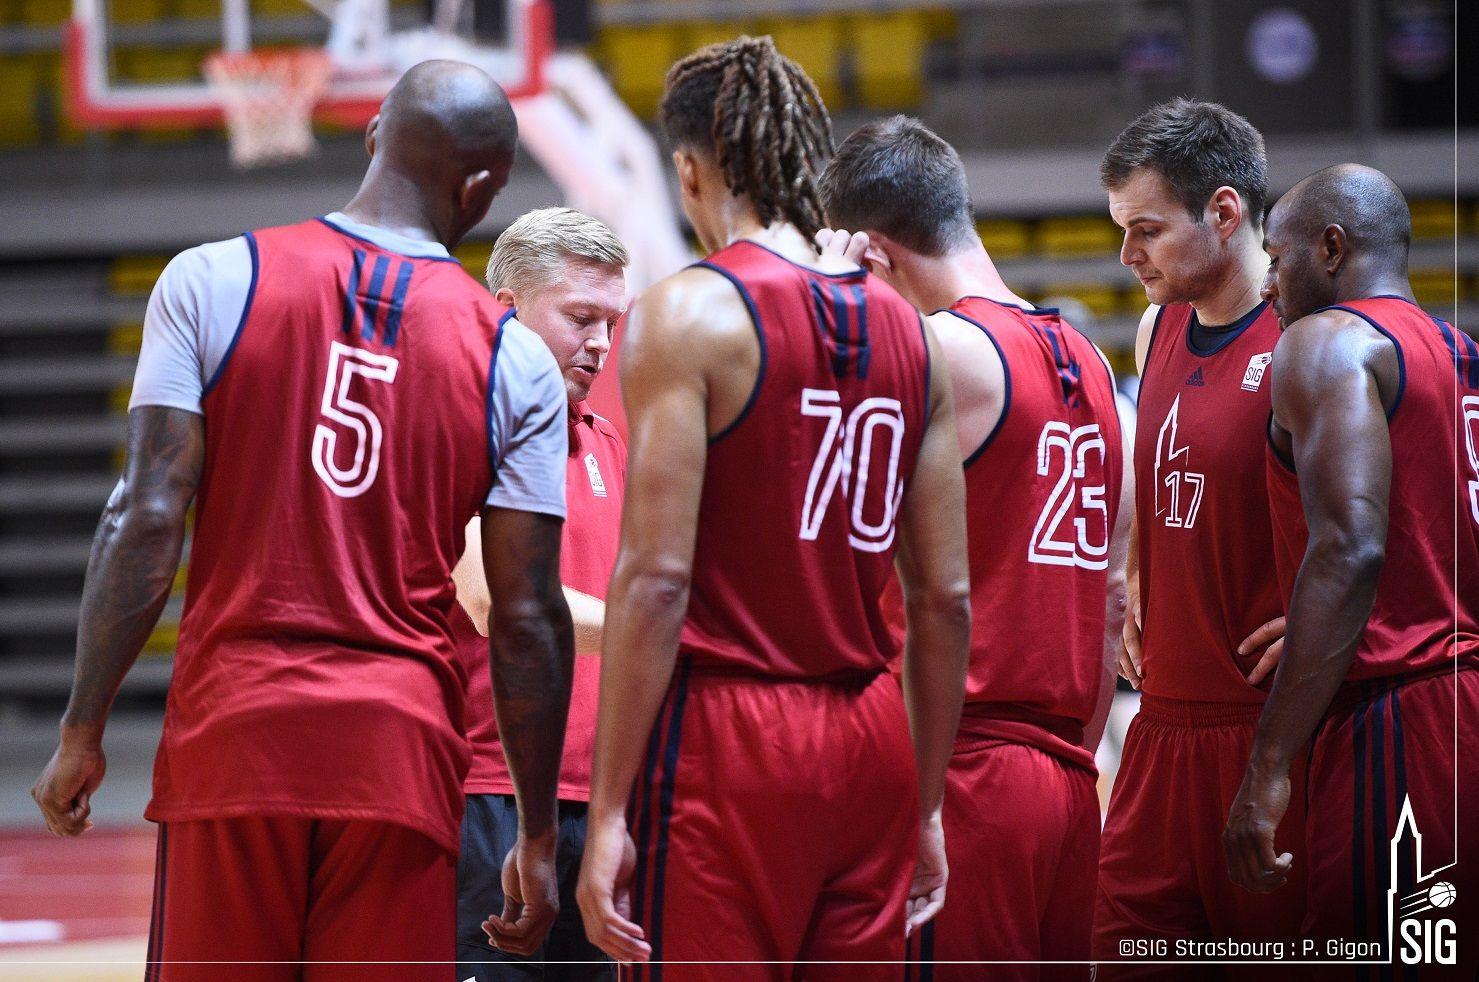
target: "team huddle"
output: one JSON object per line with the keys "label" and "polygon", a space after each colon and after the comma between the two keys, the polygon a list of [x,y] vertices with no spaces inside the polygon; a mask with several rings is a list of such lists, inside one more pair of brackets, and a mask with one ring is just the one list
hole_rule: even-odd
{"label": "team huddle", "polygon": [[[1478,829],[1479,724],[1479,345],[1414,303],[1406,269],[1411,223],[1402,193],[1378,170],[1343,163],[1307,176],[1269,209],[1264,141],[1247,121],[1219,105],[1178,99],[1145,111],[1109,147],[1100,172],[1129,266],[1150,302],[1137,334],[1138,410],[1118,399],[1109,360],[1059,313],[1012,293],[982,245],[960,156],[920,122],[900,116],[865,125],[837,145],[814,83],[767,39],[744,37],[690,54],[669,71],[661,109],[685,213],[707,258],[628,298],[625,247],[603,223],[562,207],[527,213],[499,237],[480,286],[449,255],[507,182],[518,131],[504,93],[474,67],[426,61],[399,81],[366,133],[371,162],[359,192],[339,213],[187,250],[168,265],[152,295],[130,409],[127,467],[100,523],[84,592],[75,680],[57,752],[32,791],[54,833],[80,835],[105,770],[101,736],[117,689],[165,604],[194,504],[185,610],[147,818],[160,824],[147,979],[614,979],[623,962],[640,978],[1201,977],[1209,966],[1146,963],[1162,941],[1387,941],[1393,834],[1407,813],[1459,897],[1479,896],[1479,863],[1453,846],[1459,828]],[[1095,759],[1118,673],[1142,693],[1102,828]],[[589,404],[619,324],[627,442]],[[1454,977],[1474,977],[1479,941],[1461,936]]]}

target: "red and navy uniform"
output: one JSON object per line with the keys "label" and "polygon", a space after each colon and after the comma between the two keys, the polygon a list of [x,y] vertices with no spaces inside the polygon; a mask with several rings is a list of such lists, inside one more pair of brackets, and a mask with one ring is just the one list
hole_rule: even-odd
{"label": "red and navy uniform", "polygon": [[[232,349],[204,396],[205,452],[184,611],[148,817],[162,823],[160,873],[151,943],[151,960],[360,959],[363,923],[376,922],[376,957],[452,957],[454,870],[468,750],[462,727],[466,681],[448,627],[455,598],[450,573],[463,549],[463,527],[484,503],[492,481],[488,421],[489,381],[505,311],[453,261],[407,257],[312,221],[247,234],[257,276]],[[362,899],[398,894],[390,909],[368,914],[353,904],[323,906],[368,868],[386,889],[364,886]],[[268,946],[236,926],[278,916],[285,928]],[[164,965],[153,978],[216,977],[212,966]],[[410,978],[424,969],[400,965],[385,977]],[[264,858],[280,847],[289,857]]]}
{"label": "red and navy uniform", "polygon": [[[944,816],[951,881],[947,907],[919,938],[940,962],[1087,960],[1098,857],[1099,812],[1093,751],[1084,741],[1105,683],[1104,641],[1109,544],[1118,509],[1124,456],[1112,377],[1097,349],[1052,309],[1029,310],[968,296],[949,308],[991,340],[1004,367],[1005,397],[1001,419],[965,463],[972,604],[972,644],[960,730],[948,772]],[[934,970],[940,979],[979,977],[980,967],[940,964]],[[903,611],[897,586],[890,588],[888,608],[896,635],[903,636]]]}
{"label": "red and navy uniform", "polygon": [[[1395,888],[1400,902],[1440,881],[1454,885],[1458,901],[1441,915],[1457,920],[1460,949],[1454,977],[1473,978],[1479,963],[1479,944],[1472,930],[1479,897],[1479,862],[1455,841],[1460,829],[1479,830],[1479,798],[1454,792],[1479,785],[1479,492],[1479,344],[1403,297],[1378,297],[1339,304],[1333,308],[1357,316],[1386,337],[1397,351],[1401,382],[1388,414],[1392,466],[1385,557],[1369,619],[1343,686],[1313,742],[1308,771],[1309,824],[1305,850],[1310,870],[1308,937],[1387,940],[1399,927],[1388,923],[1387,890]],[[1291,594],[1309,540],[1297,475],[1271,444],[1268,451],[1268,486],[1275,532],[1278,577],[1286,599]],[[1414,830],[1422,837],[1421,868],[1392,869],[1393,842],[1405,802],[1410,800]],[[1424,966],[1423,978],[1443,969]]]}
{"label": "red and navy uniform", "polygon": [[[885,670],[894,646],[877,601],[892,571],[896,514],[916,462],[927,418],[929,361],[920,315],[888,286],[864,273],[826,274],[798,265],[743,239],[699,264],[730,281],[749,307],[763,356],[753,394],[737,421],[711,440],[706,463],[688,611],[682,630],[678,673],[654,727],[630,814],[638,860],[632,917],[644,927],[655,960],[898,960],[904,953],[904,910],[917,840],[917,785],[901,690]],[[729,978],[733,966],[669,966],[666,972]],[[867,974],[872,968],[812,966],[814,973]]]}
{"label": "red and navy uniform", "polygon": [[[1159,309],[1142,372],[1134,461],[1144,677],[1140,709],[1128,732],[1103,831],[1094,930],[1094,957],[1105,962],[1119,958],[1121,939],[1290,938],[1304,917],[1302,867],[1297,863],[1286,889],[1257,896],[1233,885],[1227,875],[1221,839],[1229,807],[1239,788],[1268,684],[1256,688],[1245,678],[1261,654],[1237,655],[1241,640],[1283,612],[1273,572],[1273,541],[1263,469],[1265,426],[1271,409],[1269,368],[1280,327],[1271,305],[1260,304],[1230,327],[1210,333],[1212,347],[1198,348],[1190,305],[1176,304]],[[1290,849],[1303,838],[1302,808],[1292,805],[1275,839],[1279,849]]]}
{"label": "red and navy uniform", "polygon": [[[564,586],[604,601],[617,554],[626,469],[625,445],[615,427],[583,402],[572,408],[566,482],[568,514],[562,531],[560,581]],[[468,674],[467,736],[472,748],[472,762],[463,786],[466,794],[514,794],[514,789],[503,752],[493,711],[488,639],[480,634],[459,605],[453,615],[458,648]],[[560,801],[589,801],[600,668],[599,652],[577,652],[558,791]]]}

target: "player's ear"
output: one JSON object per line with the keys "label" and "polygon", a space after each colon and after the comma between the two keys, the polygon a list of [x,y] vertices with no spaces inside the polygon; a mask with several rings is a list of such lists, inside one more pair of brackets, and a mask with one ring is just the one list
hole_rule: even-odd
{"label": "player's ear", "polygon": [[893,270],[891,259],[886,250],[874,242],[870,243],[863,256],[863,263],[873,274],[886,276],[891,274]]}
{"label": "player's ear", "polygon": [[513,308],[517,306],[513,292],[508,287],[499,287],[494,295],[496,300],[505,306]]}
{"label": "player's ear", "polygon": [[697,195],[700,183],[698,163],[693,154],[684,148],[678,148],[673,151],[672,157],[681,188],[685,195],[691,198]]}
{"label": "player's ear", "polygon": [[1319,253],[1321,264],[1328,274],[1334,275],[1339,271],[1348,257],[1348,238],[1343,227],[1337,224],[1331,224],[1326,227],[1322,233],[1320,242]]}
{"label": "player's ear", "polygon": [[364,138],[365,142],[365,147],[369,156],[373,158],[376,150],[378,126],[381,118],[378,112],[371,119],[367,125]]}
{"label": "player's ear", "polygon": [[1245,218],[1242,199],[1236,190],[1229,186],[1222,186],[1216,190],[1208,203],[1207,216],[1220,237],[1225,241],[1243,224]]}

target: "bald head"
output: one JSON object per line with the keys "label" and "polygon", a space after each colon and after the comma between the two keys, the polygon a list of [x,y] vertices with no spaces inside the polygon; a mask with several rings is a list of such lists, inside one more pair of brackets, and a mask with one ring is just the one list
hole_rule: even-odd
{"label": "bald head", "polygon": [[1325,168],[1300,181],[1276,203],[1275,210],[1292,235],[1318,237],[1329,225],[1339,225],[1344,231],[1353,254],[1378,256],[1405,262],[1411,236],[1410,212],[1402,193],[1386,175],[1376,169],[1352,163],[1346,163]]}
{"label": "bald head", "polygon": [[466,172],[480,170],[506,175],[512,162],[517,135],[516,117],[502,89],[484,71],[465,63],[447,60],[430,60],[415,65],[404,74],[383,101],[377,133],[377,150],[388,155],[393,164],[418,170],[454,168]]}
{"label": "bald head", "polygon": [[1369,167],[1348,163],[1325,168],[1300,181],[1274,205],[1266,225],[1265,246],[1273,261],[1265,291],[1272,298],[1286,325],[1319,308],[1345,300],[1388,293],[1407,294],[1407,263],[1411,234],[1410,212],[1401,191],[1384,173]]}

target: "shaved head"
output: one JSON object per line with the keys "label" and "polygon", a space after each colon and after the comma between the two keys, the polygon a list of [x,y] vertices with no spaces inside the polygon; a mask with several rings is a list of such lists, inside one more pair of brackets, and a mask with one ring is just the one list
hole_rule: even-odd
{"label": "shaved head", "polygon": [[1339,225],[1344,229],[1354,251],[1365,253],[1390,253],[1405,260],[1411,237],[1411,221],[1408,206],[1400,190],[1385,174],[1373,168],[1350,162],[1325,168],[1300,181],[1275,205],[1292,232],[1299,235],[1319,236],[1328,225]]}
{"label": "shaved head", "polygon": [[1273,206],[1267,225],[1265,245],[1273,263],[1264,292],[1272,298],[1286,325],[1320,308],[1345,300],[1407,290],[1407,264],[1411,235],[1410,211],[1401,190],[1382,172],[1363,165],[1346,163],[1327,167],[1300,181]]}
{"label": "shaved head", "polygon": [[423,218],[434,237],[450,248],[483,219],[496,194],[507,184],[517,143],[517,120],[508,99],[497,83],[478,67],[451,60],[429,60],[411,67],[388,93],[365,135],[372,162],[352,207],[363,206],[371,216],[408,210]]}

